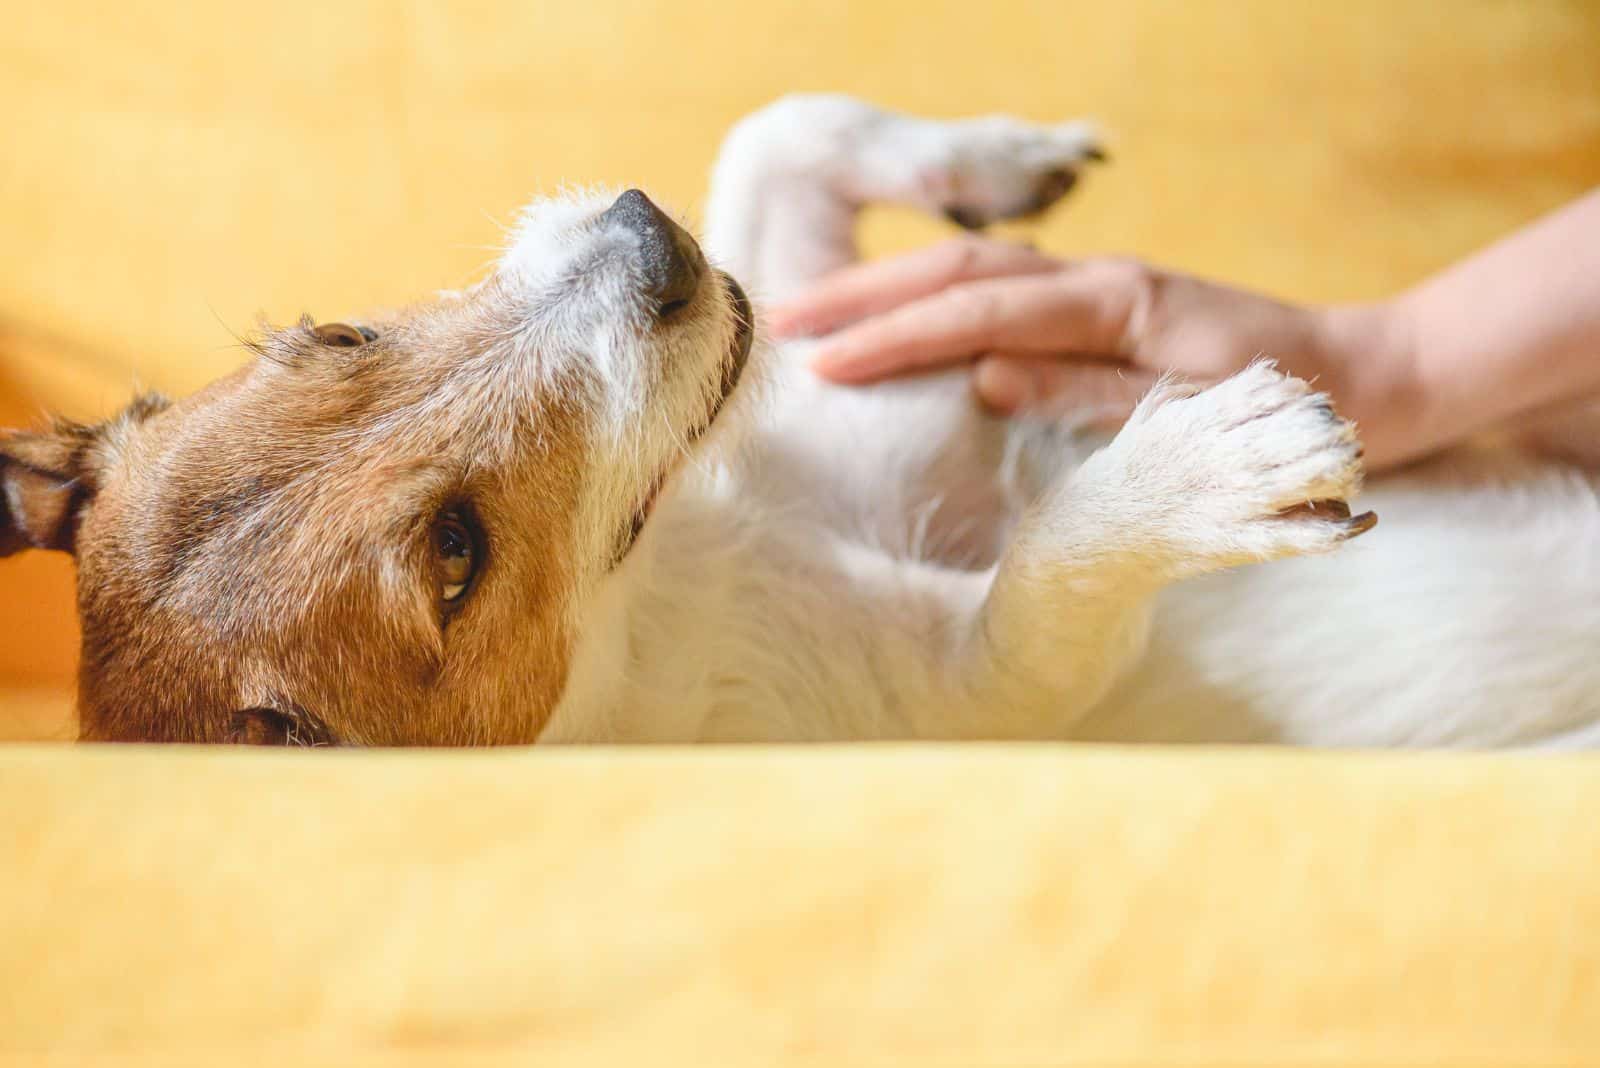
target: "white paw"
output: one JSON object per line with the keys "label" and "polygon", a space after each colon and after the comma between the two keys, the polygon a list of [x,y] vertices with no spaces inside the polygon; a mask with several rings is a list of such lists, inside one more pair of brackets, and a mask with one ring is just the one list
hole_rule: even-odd
{"label": "white paw", "polygon": [[1088,162],[1103,161],[1106,157],[1093,125],[1082,121],[1051,125],[1034,124],[1007,116],[995,115],[940,124],[949,138],[940,165],[926,171],[922,183],[931,205],[963,228],[976,229],[998,220],[1038,215],[1052,206],[1075,187],[1080,169]]}
{"label": "white paw", "polygon": [[1180,569],[1204,570],[1284,556],[1327,551],[1373,527],[1377,519],[1371,513],[1352,517],[1347,501],[1359,490],[1362,476],[1361,449],[1352,424],[1337,416],[1327,396],[1262,361],[1204,391],[1170,381],[1157,386],[1140,404],[1121,433],[1105,451],[1146,514],[1145,534],[1169,549]]}

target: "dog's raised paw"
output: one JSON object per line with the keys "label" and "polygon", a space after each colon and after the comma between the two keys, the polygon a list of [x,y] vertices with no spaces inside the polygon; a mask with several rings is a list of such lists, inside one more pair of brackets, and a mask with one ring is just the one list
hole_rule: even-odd
{"label": "dog's raised paw", "polygon": [[1353,514],[1348,502],[1358,492],[1362,479],[1361,448],[1353,425],[1338,415],[1328,397],[1299,379],[1282,374],[1269,362],[1261,361],[1205,391],[1165,383],[1142,402],[1121,437],[1129,476],[1145,486],[1159,486],[1170,507],[1161,514],[1177,554],[1202,568],[1327,551],[1371,529],[1377,522],[1374,513]]}
{"label": "dog's raised paw", "polygon": [[923,179],[932,200],[950,222],[969,230],[981,229],[997,220],[1030,217],[1044,212],[1066,197],[1077,185],[1084,165],[1103,161],[1108,157],[1095,129],[1085,122],[1072,122],[1056,125],[1035,124],[1005,116],[990,116],[947,123],[950,142],[944,163]]}

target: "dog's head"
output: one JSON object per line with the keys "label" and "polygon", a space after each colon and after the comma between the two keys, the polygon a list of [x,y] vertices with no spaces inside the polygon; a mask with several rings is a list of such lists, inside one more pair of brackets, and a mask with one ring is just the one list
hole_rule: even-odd
{"label": "dog's head", "polygon": [[534,740],[565,689],[585,606],[624,567],[658,492],[731,395],[752,349],[751,309],[734,280],[710,268],[693,240],[637,190],[614,199],[541,202],[529,208],[492,275],[473,289],[374,322],[302,324],[261,337],[254,362],[184,401],[143,400],[102,426],[69,424],[0,438],[0,554],[38,546],[76,553],[83,639],[79,707],[84,739],[392,744],[483,744]]}

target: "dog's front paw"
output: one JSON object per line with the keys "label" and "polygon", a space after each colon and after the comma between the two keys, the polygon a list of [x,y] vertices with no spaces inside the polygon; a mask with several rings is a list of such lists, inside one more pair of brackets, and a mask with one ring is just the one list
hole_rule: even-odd
{"label": "dog's front paw", "polygon": [[1158,386],[1140,405],[1109,451],[1118,452],[1124,478],[1150,505],[1156,539],[1169,546],[1179,570],[1205,570],[1257,560],[1328,551],[1376,525],[1372,512],[1352,516],[1348,503],[1362,483],[1361,449],[1352,424],[1338,416],[1327,396],[1261,362],[1205,391],[1170,382]]}
{"label": "dog's front paw", "polygon": [[1094,127],[1083,121],[1044,126],[1005,116],[987,116],[944,124],[949,138],[941,164],[923,175],[925,193],[933,205],[951,221],[967,229],[980,229],[996,220],[1029,217],[1046,211],[1074,188],[1083,165],[1107,158]]}

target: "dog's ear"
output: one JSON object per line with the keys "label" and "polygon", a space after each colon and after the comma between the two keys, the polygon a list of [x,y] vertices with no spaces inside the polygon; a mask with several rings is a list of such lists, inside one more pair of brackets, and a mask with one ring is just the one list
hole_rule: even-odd
{"label": "dog's ear", "polygon": [[93,455],[99,436],[99,427],[59,420],[44,431],[0,431],[0,556],[7,556],[29,547],[73,552],[78,513],[94,491]]}
{"label": "dog's ear", "polygon": [[102,424],[85,424],[57,417],[44,431],[0,430],[0,558],[30,547],[74,552],[78,520],[83,507],[96,491],[100,467],[110,444],[122,441],[135,427],[170,407],[167,399],[156,392],[138,395],[123,411]]}

